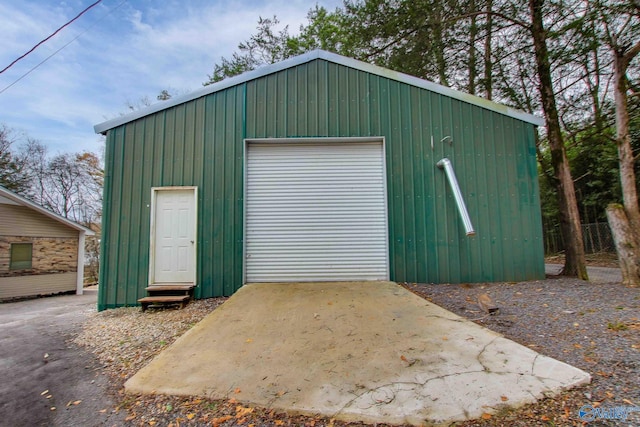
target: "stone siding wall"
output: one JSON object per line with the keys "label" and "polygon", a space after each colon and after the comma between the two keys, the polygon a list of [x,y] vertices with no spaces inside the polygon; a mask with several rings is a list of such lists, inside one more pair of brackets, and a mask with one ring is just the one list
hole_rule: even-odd
{"label": "stone siding wall", "polygon": [[[23,237],[15,236],[0,236],[0,277],[8,277],[30,275],[73,272],[77,271],[77,260],[78,242],[77,238],[66,238],[62,237],[52,238]],[[32,258],[32,268],[25,270],[10,270],[10,249],[11,243],[33,243]]]}

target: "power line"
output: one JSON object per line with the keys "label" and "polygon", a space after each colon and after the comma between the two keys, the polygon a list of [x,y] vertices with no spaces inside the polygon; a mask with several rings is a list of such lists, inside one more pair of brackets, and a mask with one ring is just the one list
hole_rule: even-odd
{"label": "power line", "polygon": [[[20,81],[34,71],[43,64],[70,44],[79,38],[100,22],[110,15],[129,0],[124,0],[101,18],[96,21],[75,37],[67,43],[55,51],[50,55],[30,69],[12,83],[0,90],[0,94],[1,94]],[[98,1],[96,4],[100,2]]]}
{"label": "power line", "polygon": [[70,41],[55,51],[50,55],[36,65],[30,69],[28,71],[13,82],[1,90],[0,89],[0,94],[1,94],[14,85],[30,74],[47,61],[52,57],[58,53],[67,46],[73,42],[89,30],[88,29],[83,32],[79,34],[74,38]]}
{"label": "power line", "polygon": [[6,67],[0,71],[0,75],[7,70],[20,60],[24,58],[31,53],[37,48],[60,32],[63,29],[72,23],[89,10],[101,2],[103,0],[98,0],[86,8],[76,16],[72,19],[59,28],[57,30],[34,46],[27,52],[16,59]]}

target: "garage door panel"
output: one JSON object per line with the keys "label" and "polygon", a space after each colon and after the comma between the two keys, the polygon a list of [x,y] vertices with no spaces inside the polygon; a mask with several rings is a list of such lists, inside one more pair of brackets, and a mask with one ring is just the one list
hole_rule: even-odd
{"label": "garage door panel", "polygon": [[383,280],[388,278],[387,233],[383,147],[381,142],[363,143],[343,142],[327,144],[305,143],[249,143],[247,153],[246,196],[246,255],[245,270],[247,282],[334,280]]}
{"label": "garage door panel", "polygon": [[271,272],[267,270],[261,273],[262,282],[273,282],[316,281],[308,277],[318,277],[317,281],[350,281],[373,280],[381,280],[377,278],[382,274],[386,274],[386,270],[373,271],[370,269],[363,269],[360,271],[349,269],[351,270],[328,269],[324,268],[319,270],[299,271],[287,271],[279,270]]}

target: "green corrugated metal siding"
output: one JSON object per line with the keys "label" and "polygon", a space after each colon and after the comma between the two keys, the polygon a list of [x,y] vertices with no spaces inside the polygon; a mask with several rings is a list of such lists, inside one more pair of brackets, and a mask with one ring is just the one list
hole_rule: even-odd
{"label": "green corrugated metal siding", "polygon": [[[321,60],[314,60],[162,111],[112,129],[107,134],[103,253],[99,305],[100,309],[133,304],[143,295],[148,280],[150,204],[152,186],[198,186],[198,298],[231,294],[242,285],[243,221],[243,139],[253,138],[384,136],[386,148],[390,264],[391,280],[443,283],[526,280],[544,278],[543,250],[533,125],[390,79]],[[435,166],[442,157],[448,157],[452,162],[478,235],[467,238],[443,172]]]}

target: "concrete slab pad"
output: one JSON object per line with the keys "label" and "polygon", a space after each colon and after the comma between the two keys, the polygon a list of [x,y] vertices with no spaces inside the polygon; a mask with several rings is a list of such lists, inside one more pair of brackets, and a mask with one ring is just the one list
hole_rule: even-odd
{"label": "concrete slab pad", "polygon": [[495,411],[504,405],[521,405],[590,381],[589,373],[542,355],[430,303],[392,282],[354,282],[346,283],[252,284],[243,287],[223,305],[196,325],[127,382],[125,386],[128,392],[205,396],[218,399],[233,398],[242,402],[294,413],[319,414],[350,421],[421,424],[437,424],[475,418]]}

